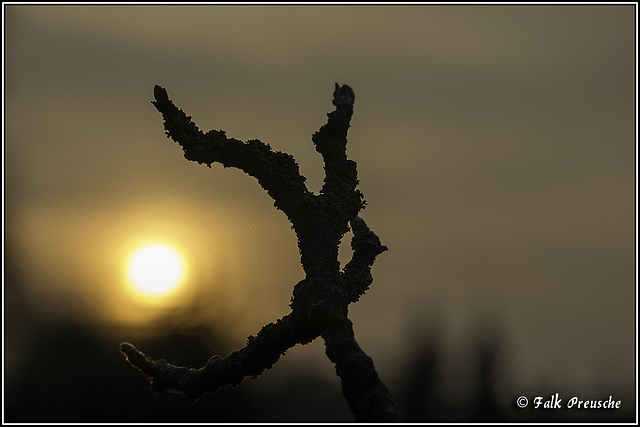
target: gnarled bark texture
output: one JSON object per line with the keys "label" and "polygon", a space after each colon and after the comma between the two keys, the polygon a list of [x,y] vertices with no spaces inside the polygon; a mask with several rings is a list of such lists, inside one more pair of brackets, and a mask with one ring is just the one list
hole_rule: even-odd
{"label": "gnarled bark texture", "polygon": [[[357,214],[365,205],[362,193],[356,188],[358,184],[356,163],[346,157],[347,134],[353,112],[354,92],[349,86],[336,84],[333,96],[334,111],[328,114],[328,121],[312,137],[313,143],[323,159],[325,172],[324,184],[318,196],[309,191],[292,155],[272,150],[270,146],[258,140],[243,142],[226,136],[224,131],[214,130],[204,133],[169,98],[164,88],[155,85],[153,104],[162,115],[167,136],[182,146],[185,158],[209,166],[216,161],[226,167],[235,167],[254,177],[273,199],[275,207],[286,214],[297,236],[305,278],[294,286],[290,314],[263,327],[256,336],[250,336],[245,347],[224,357],[214,356],[200,369],[175,366],[163,360],[151,360],[129,343],[121,343],[121,349],[131,364],[149,377],[153,389],[159,392],[168,390],[181,392],[193,400],[227,385],[236,386],[246,377],[254,378],[273,365],[286,350],[297,344],[306,344],[320,336],[324,339],[327,355],[334,364],[341,380],[343,393],[357,421],[400,421],[401,414],[390,393],[377,374],[372,361],[359,346],[354,337],[352,324],[347,315],[349,304],[358,300],[372,282],[371,269],[376,257],[387,249]],[[350,226],[353,232],[351,261],[341,270],[338,258],[338,246]]]}

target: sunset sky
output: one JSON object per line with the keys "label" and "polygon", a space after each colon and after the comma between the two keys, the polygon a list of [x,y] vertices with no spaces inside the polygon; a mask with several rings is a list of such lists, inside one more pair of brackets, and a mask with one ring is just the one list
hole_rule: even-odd
{"label": "sunset sky", "polygon": [[[201,130],[222,129],[238,140],[258,139],[294,156],[312,191],[322,186],[323,164],[310,139],[326,120],[335,83],[351,85],[357,98],[346,151],[356,163],[367,206],[361,215],[389,249],[375,262],[371,290],[349,309],[358,342],[374,360],[382,378],[392,381],[411,349],[438,335],[447,353],[463,368],[465,352],[484,334],[499,336],[504,353],[505,402],[544,384],[544,393],[635,396],[636,249],[636,8],[633,4],[552,6],[388,5],[281,5],[101,6],[4,4],[4,119],[5,273],[16,279],[5,283],[5,293],[22,295],[24,315],[42,322],[81,322],[102,335],[122,335],[122,342],[162,318],[176,324],[206,324],[239,348],[264,325],[288,313],[292,288],[303,276],[294,234],[286,218],[255,180],[236,170],[187,162],[179,146],[165,137],[161,117],[151,103],[154,85],[160,84]],[[189,272],[179,293],[163,301],[147,301],[131,294],[125,268],[133,251],[151,242],[169,245],[183,256]],[[320,341],[291,350],[280,364],[308,363],[334,376]],[[5,342],[6,364],[14,363],[27,343]],[[20,312],[6,308],[5,332],[14,337]],[[350,260],[349,233],[341,246],[341,262]]]}

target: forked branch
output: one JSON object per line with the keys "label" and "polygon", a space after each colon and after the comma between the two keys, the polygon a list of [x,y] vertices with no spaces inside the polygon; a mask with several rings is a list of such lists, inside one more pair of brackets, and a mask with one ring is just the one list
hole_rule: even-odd
{"label": "forked branch", "polygon": [[[309,191],[294,159],[288,154],[272,151],[269,145],[257,140],[243,142],[226,136],[225,131],[215,130],[203,134],[187,115],[173,104],[164,88],[155,85],[153,104],[163,116],[166,135],[182,146],[185,158],[208,166],[216,162],[226,167],[235,167],[254,177],[274,200],[274,205],[287,215],[297,236],[301,259],[306,277],[294,286],[290,314],[262,328],[256,336],[250,336],[245,347],[224,357],[212,356],[204,367],[197,369],[175,366],[163,360],[152,360],[128,343],[121,344],[121,350],[131,364],[148,376],[155,391],[178,391],[193,400],[227,385],[237,386],[247,377],[255,378],[268,369],[290,348],[297,344],[306,344],[321,336],[325,341],[327,357],[336,365],[336,372],[341,379],[343,393],[357,421],[397,421],[402,418],[400,412],[387,388],[380,379],[371,360],[356,342],[351,321],[347,317],[348,305],[358,300],[368,289],[372,281],[371,268],[377,256],[388,249],[358,215],[365,205],[361,191],[356,188],[358,184],[356,163],[346,156],[347,133],[353,112],[354,92],[349,86],[336,84],[333,102],[337,109],[328,114],[328,120],[312,138],[315,148],[323,157],[325,172],[324,186],[318,196]],[[341,272],[337,257],[340,240],[350,228],[353,232],[352,242],[353,256]]]}

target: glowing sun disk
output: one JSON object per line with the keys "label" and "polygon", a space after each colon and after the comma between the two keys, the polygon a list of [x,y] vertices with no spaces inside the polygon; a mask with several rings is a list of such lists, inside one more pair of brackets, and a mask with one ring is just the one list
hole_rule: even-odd
{"label": "glowing sun disk", "polygon": [[182,282],[185,272],[185,266],[180,255],[173,249],[167,246],[159,244],[155,244],[145,246],[137,250],[130,258],[127,268],[128,279],[138,292],[152,296],[159,296],[171,292]]}

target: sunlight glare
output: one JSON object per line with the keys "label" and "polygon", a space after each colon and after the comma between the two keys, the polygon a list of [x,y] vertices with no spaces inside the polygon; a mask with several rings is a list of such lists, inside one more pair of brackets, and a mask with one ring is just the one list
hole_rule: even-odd
{"label": "sunlight glare", "polygon": [[178,287],[184,279],[185,273],[185,264],[179,253],[170,247],[162,244],[152,244],[143,247],[134,252],[129,261],[127,268],[128,277],[130,282],[139,293],[149,296],[161,296],[170,293]]}

